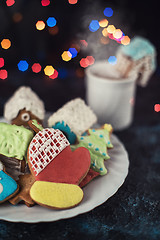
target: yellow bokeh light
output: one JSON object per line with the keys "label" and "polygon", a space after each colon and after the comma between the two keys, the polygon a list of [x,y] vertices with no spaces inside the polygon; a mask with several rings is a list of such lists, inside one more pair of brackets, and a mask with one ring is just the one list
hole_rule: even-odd
{"label": "yellow bokeh light", "polygon": [[123,38],[122,36],[121,43],[124,45],[128,45],[130,42],[130,38],[128,36],[124,36]]}
{"label": "yellow bokeh light", "polygon": [[70,61],[72,57],[71,53],[68,51],[64,51],[61,56],[64,61]]}
{"label": "yellow bokeh light", "polygon": [[116,29],[113,33],[113,37],[117,39],[120,39],[121,38],[123,33],[122,32],[120,29]]}
{"label": "yellow bokeh light", "polygon": [[107,37],[108,33],[107,28],[104,28],[102,31],[102,35],[105,37]]}
{"label": "yellow bokeh light", "polygon": [[8,39],[3,39],[1,42],[1,46],[3,49],[7,49],[10,48],[11,44],[11,41]]}
{"label": "yellow bokeh light", "polygon": [[113,34],[115,30],[116,29],[114,25],[108,25],[107,29],[108,33]]}
{"label": "yellow bokeh light", "polygon": [[108,23],[108,20],[106,19],[104,19],[100,21],[99,22],[100,27],[107,27]]}
{"label": "yellow bokeh light", "polygon": [[44,69],[44,71],[45,75],[50,76],[54,73],[54,69],[51,65],[47,65]]}
{"label": "yellow bokeh light", "polygon": [[45,23],[42,21],[37,21],[36,26],[37,30],[43,30],[45,27]]}

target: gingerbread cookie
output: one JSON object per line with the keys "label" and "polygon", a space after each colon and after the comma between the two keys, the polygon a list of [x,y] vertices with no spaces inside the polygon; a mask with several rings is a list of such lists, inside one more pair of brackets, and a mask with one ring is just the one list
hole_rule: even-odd
{"label": "gingerbread cookie", "polygon": [[[56,208],[68,208],[76,206],[82,199],[83,197],[82,191],[78,185],[88,173],[90,166],[90,155],[88,150],[84,148],[79,148],[73,152],[71,151],[69,142],[63,133],[58,129],[52,129],[46,128],[36,134],[32,140],[29,146],[28,151],[28,161],[31,172],[34,176],[36,181],[31,188],[30,193],[32,199],[39,204],[47,207]],[[61,204],[57,205],[58,198]]]}
{"label": "gingerbread cookie", "polygon": [[26,164],[27,154],[27,150],[30,142],[33,137],[33,131],[29,130],[22,126],[18,126],[0,122],[0,150],[1,160],[2,160],[7,172],[11,174],[11,176],[15,177],[16,179],[17,181],[18,175],[27,171]]}
{"label": "gingerbread cookie", "polygon": [[19,190],[19,188],[15,180],[8,175],[5,171],[5,169],[1,161],[0,162],[0,203],[2,203],[6,201],[15,195]]}
{"label": "gingerbread cookie", "polygon": [[30,196],[30,189],[33,184],[35,181],[35,179],[32,174],[29,173],[29,174],[22,175],[20,176],[18,181],[17,182],[19,186],[20,190],[19,191],[14,197],[9,200],[10,203],[14,205],[15,205],[21,202],[24,202],[26,206],[31,207],[34,205],[35,205],[35,203]]}
{"label": "gingerbread cookie", "polygon": [[74,144],[76,140],[76,135],[80,135],[90,128],[93,124],[97,122],[97,118],[89,106],[87,106],[83,100],[79,98],[77,98],[67,103],[61,108],[56,112],[49,117],[48,122],[48,126],[56,129],[60,129],[67,137],[70,143]]}
{"label": "gingerbread cookie", "polygon": [[91,168],[97,172],[99,172],[100,175],[105,175],[107,172],[107,170],[104,164],[104,160],[106,160],[110,158],[107,152],[107,148],[112,148],[113,146],[110,139],[110,134],[112,130],[112,129],[111,125],[105,124],[103,127],[103,129],[89,129],[88,131],[89,135],[81,136],[77,136],[78,140],[79,143],[77,145],[73,145],[71,146],[72,150],[74,150],[80,147],[84,147],[88,149],[90,153],[91,159]]}
{"label": "gingerbread cookie", "polygon": [[17,90],[13,95],[6,103],[4,107],[4,117],[5,117],[7,121],[11,122],[13,124],[27,126],[27,122],[31,119],[35,119],[39,122],[42,123],[42,122],[44,118],[45,110],[43,101],[41,100],[40,99],[36,93],[32,91],[30,87],[27,87],[23,86],[17,89]]}

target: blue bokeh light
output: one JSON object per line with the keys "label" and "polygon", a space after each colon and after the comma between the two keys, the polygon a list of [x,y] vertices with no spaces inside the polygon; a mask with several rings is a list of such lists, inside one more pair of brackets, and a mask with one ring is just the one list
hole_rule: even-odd
{"label": "blue bokeh light", "polygon": [[78,52],[77,51],[75,48],[69,48],[68,52],[69,50],[70,54],[71,52],[72,58],[76,57]]}
{"label": "blue bokeh light", "polygon": [[90,22],[89,29],[92,33],[93,32],[97,31],[100,27],[98,20],[93,20]]}
{"label": "blue bokeh light", "polygon": [[54,27],[57,23],[56,19],[53,17],[49,17],[47,20],[47,25],[50,27]]}
{"label": "blue bokeh light", "polygon": [[105,8],[104,11],[104,15],[107,17],[111,17],[113,15],[113,11],[112,8]]}
{"label": "blue bokeh light", "polygon": [[108,58],[108,62],[112,65],[115,65],[117,62],[117,58],[115,56],[111,56]]}
{"label": "blue bokeh light", "polygon": [[25,71],[28,69],[29,65],[26,60],[22,60],[18,62],[20,63],[17,64],[19,70],[24,72]]}

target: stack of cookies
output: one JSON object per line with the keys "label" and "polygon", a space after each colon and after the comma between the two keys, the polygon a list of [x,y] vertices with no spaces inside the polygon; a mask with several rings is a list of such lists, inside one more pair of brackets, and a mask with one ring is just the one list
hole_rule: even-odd
{"label": "stack of cookies", "polygon": [[[95,178],[102,177],[108,173],[103,160],[110,159],[108,149],[113,148],[110,137],[113,130],[111,124],[105,124],[100,128],[91,128],[97,122],[97,117],[90,108],[82,99],[78,98],[67,103],[61,108],[50,116],[48,120],[48,126],[43,127],[41,121],[36,120],[43,120],[43,115],[38,113],[44,113],[44,105],[40,99],[36,96],[38,102],[42,109],[32,112],[33,104],[30,104],[30,108],[23,103],[21,106],[17,107],[19,117],[22,110],[29,111],[29,117],[28,121],[19,121],[16,126],[16,115],[13,114],[14,122],[11,116],[9,117],[10,123],[0,123],[0,139],[0,203],[7,201],[14,205],[22,203],[30,207],[36,204],[46,207],[56,209],[66,209],[74,207],[82,202],[84,194],[83,187]],[[8,116],[9,101],[11,104],[16,97],[18,105],[18,96],[22,95],[16,92],[5,105],[5,116]],[[26,87],[22,87],[19,91],[24,90]],[[31,102],[35,93],[32,93]],[[33,90],[27,88],[31,92]]]}

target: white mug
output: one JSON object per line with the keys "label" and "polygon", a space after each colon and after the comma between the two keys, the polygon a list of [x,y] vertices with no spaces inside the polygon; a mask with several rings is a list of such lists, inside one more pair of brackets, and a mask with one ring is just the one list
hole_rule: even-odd
{"label": "white mug", "polygon": [[114,130],[121,130],[126,128],[132,123],[135,97],[137,76],[136,74],[126,78],[120,76],[120,73],[116,70],[115,66],[110,64],[106,61],[99,61],[90,67],[85,70],[86,78],[86,97],[87,103],[92,109],[98,117],[98,123],[102,124],[109,123],[113,126]]}

